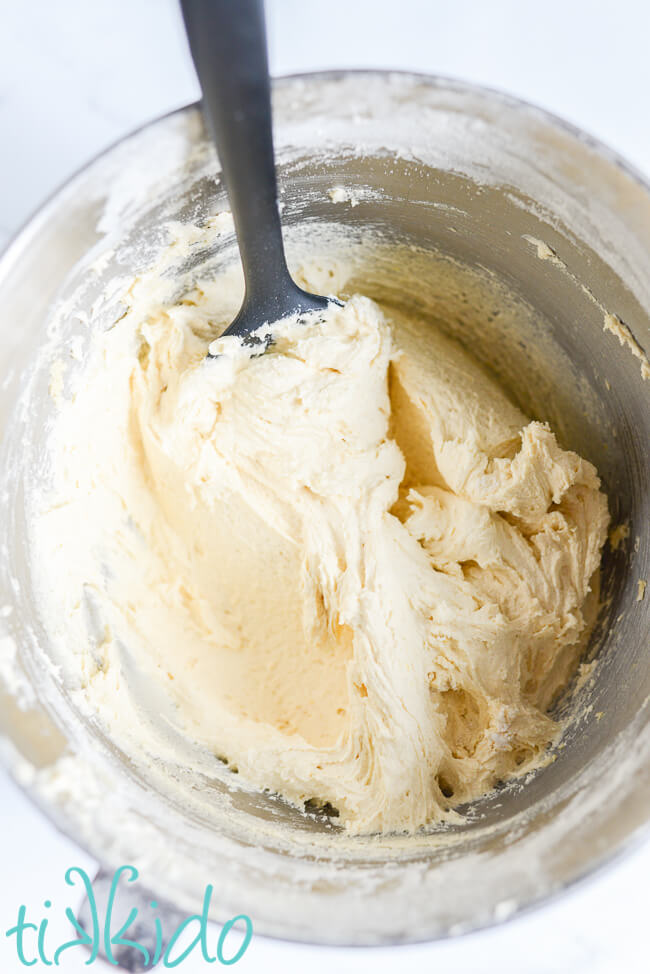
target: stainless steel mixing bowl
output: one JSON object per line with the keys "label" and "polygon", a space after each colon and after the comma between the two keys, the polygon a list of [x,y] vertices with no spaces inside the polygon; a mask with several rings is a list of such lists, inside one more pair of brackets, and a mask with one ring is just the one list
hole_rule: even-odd
{"label": "stainless steel mixing bowl", "polygon": [[[11,244],[0,265],[0,413],[2,429],[1,566],[0,714],[4,755],[16,775],[54,821],[109,867],[133,861],[156,894],[184,909],[198,909],[206,882],[215,884],[215,919],[246,911],[259,932],[314,942],[368,944],[432,939],[490,924],[550,897],[639,841],[650,817],[650,656],[647,643],[649,595],[639,600],[650,554],[647,446],[650,416],[638,345],[648,347],[650,336],[650,193],[644,181],[613,153],[557,119],[505,96],[453,82],[416,75],[353,72],[285,78],[275,84],[276,143],[290,257],[299,262],[301,246],[290,228],[307,225],[315,242],[324,226],[348,236],[360,254],[353,285],[382,300],[426,313],[490,364],[529,413],[552,421],[564,442],[596,463],[610,500],[614,524],[629,525],[629,537],[605,552],[602,587],[604,605],[586,655],[597,662],[575,692],[558,701],[557,712],[568,722],[551,762],[523,784],[505,786],[468,809],[465,824],[389,841],[347,838],[330,822],[295,811],[271,796],[249,794],[223,767],[198,774],[189,751],[174,771],[183,799],[170,797],[166,766],[143,771],[103,735],[101,725],[77,708],[48,660],[48,635],[39,620],[25,547],[24,477],[40,460],[47,417],[47,365],[34,364],[56,307],[61,336],[74,331],[77,311],[89,310],[113,273],[148,262],[165,220],[199,221],[226,205],[196,107],[185,108],[138,131],[88,166],[48,202]],[[234,248],[231,238],[178,273],[207,272]],[[345,186],[348,202],[333,203],[328,190]],[[376,261],[366,260],[369,241],[377,243]],[[623,343],[605,325],[618,327]]]}

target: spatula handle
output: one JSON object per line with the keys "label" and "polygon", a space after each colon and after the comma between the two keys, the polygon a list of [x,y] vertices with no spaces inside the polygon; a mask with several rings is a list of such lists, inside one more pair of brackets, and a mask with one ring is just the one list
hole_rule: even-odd
{"label": "spatula handle", "polygon": [[257,303],[256,297],[268,304],[273,292],[288,279],[277,202],[277,187],[273,147],[270,87],[263,2],[259,0],[181,0],[190,47],[203,92],[204,113],[216,144],[235,224],[246,284],[246,303]]}

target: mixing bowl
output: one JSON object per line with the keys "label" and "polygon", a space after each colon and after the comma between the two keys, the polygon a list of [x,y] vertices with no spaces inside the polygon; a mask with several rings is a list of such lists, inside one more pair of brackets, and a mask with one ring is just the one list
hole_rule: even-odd
{"label": "mixing bowl", "polygon": [[[283,78],[274,84],[275,131],[283,215],[290,261],[297,269],[306,252],[323,254],[323,275],[337,277],[332,241],[345,240],[354,259],[343,287],[423,315],[460,340],[494,371],[529,415],[552,422],[563,444],[589,458],[600,471],[616,530],[603,561],[600,611],[576,683],[554,706],[564,729],[545,766],[464,809],[463,823],[432,828],[412,837],[349,837],[331,819],[293,809],[275,796],[251,793],[219,761],[182,742],[145,766],[121,748],[62,678],[38,610],[26,540],[26,492],[31,477],[48,477],[43,444],[52,412],[52,363],[64,353],[69,370],[83,367],[83,343],[90,328],[112,327],[118,315],[109,286],[112,278],[148,265],[162,245],[169,220],[200,225],[227,207],[216,159],[204,136],[199,110],[193,105],[145,126],[90,164],[48,202],[14,240],[0,263],[0,419],[2,427],[0,713],[4,757],[15,775],[53,821],[109,868],[133,862],[150,888],[181,910],[199,910],[207,882],[214,884],[213,918],[248,913],[257,932],[311,942],[346,944],[392,943],[441,937],[491,924],[548,898],[640,841],[650,815],[650,658],[647,643],[649,597],[643,598],[650,552],[647,446],[650,423],[643,349],[650,337],[650,193],[644,181],[613,153],[559,120],[503,95],[432,77],[378,72],[349,72]],[[174,271],[183,282],[235,258],[234,237],[226,231]]]}

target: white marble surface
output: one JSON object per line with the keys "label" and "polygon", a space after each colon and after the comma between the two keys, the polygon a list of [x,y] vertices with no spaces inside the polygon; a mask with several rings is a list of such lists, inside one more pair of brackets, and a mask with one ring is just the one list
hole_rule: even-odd
{"label": "white marble surface", "polygon": [[[502,88],[557,112],[612,145],[648,176],[650,172],[650,125],[648,121],[650,10],[647,0],[547,0],[542,4],[522,0],[398,0],[268,0],[272,70],[276,73],[345,66],[381,66],[432,71]],[[61,181],[96,153],[136,125],[196,98],[198,90],[181,32],[175,0],[0,0],[0,246]],[[248,971],[319,972],[394,971],[397,965],[415,971],[453,970],[459,974],[614,974],[649,970],[648,891],[650,844],[643,845],[620,862],[544,908],[492,930],[440,944],[366,951],[313,948],[255,938],[238,969]],[[4,935],[22,902],[40,911],[47,895],[57,904],[68,905],[62,874],[72,864],[92,867],[91,861],[52,829],[0,772],[0,970],[9,974],[23,970]],[[53,942],[67,934],[66,921],[52,919]],[[61,964],[63,971],[85,970],[80,957]],[[179,968],[192,974],[207,967],[190,959]],[[92,970],[111,970],[98,962]]]}

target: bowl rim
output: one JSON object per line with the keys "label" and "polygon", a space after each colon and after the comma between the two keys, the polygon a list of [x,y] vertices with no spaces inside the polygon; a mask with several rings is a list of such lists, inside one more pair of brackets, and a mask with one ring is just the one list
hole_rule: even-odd
{"label": "bowl rim", "polygon": [[[526,117],[535,118],[566,135],[595,152],[605,161],[613,165],[631,179],[650,197],[650,172],[648,176],[604,141],[554,112],[499,88],[477,84],[452,76],[403,69],[362,67],[329,69],[311,71],[291,72],[271,77],[273,89],[304,81],[335,81],[350,77],[367,77],[389,81],[393,78],[424,84],[434,89],[485,98],[517,112]],[[201,110],[201,103],[199,99],[157,115],[137,125],[90,156],[36,205],[0,249],[0,280],[4,275],[4,265],[16,245],[22,242],[22,237],[34,229],[34,225],[42,222],[60,195],[74,184],[89,168],[127,141],[145,130],[175,117]]]}

